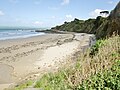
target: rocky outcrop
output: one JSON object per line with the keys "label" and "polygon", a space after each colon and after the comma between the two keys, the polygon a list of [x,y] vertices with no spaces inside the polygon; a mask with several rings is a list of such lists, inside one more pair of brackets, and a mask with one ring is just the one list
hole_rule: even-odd
{"label": "rocky outcrop", "polygon": [[113,11],[111,11],[109,18],[112,19],[120,18],[120,0],[119,2]]}
{"label": "rocky outcrop", "polygon": [[120,35],[120,0],[119,2],[113,11],[111,11],[111,13],[109,17],[109,24],[110,28],[109,26],[108,29],[110,32],[110,33],[114,32]]}

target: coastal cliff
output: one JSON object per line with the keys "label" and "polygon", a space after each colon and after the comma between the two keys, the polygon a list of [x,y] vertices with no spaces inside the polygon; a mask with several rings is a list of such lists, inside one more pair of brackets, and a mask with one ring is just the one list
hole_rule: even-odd
{"label": "coastal cliff", "polygon": [[99,16],[95,19],[90,19],[83,21],[85,20],[80,20],[75,18],[74,21],[68,22],[64,22],[64,24],[62,25],[51,28],[51,30],[66,31],[74,32],[89,33],[95,34],[98,39],[101,38],[103,38],[111,36],[113,33],[118,34],[120,35],[120,25],[119,27],[120,23],[120,1],[115,8],[116,9],[112,10],[109,16],[105,18],[100,16]]}

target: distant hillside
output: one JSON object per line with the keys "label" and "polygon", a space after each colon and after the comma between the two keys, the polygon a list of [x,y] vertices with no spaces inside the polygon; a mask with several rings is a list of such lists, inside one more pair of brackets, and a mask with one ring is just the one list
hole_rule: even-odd
{"label": "distant hillside", "polygon": [[85,20],[80,20],[75,18],[74,21],[68,22],[66,22],[62,25],[51,28],[51,30],[56,30],[65,31],[80,32],[87,33],[91,33],[95,34],[97,38],[103,38],[109,36],[110,36],[114,33],[112,32],[119,34],[120,36],[120,2],[119,2],[113,11],[111,11],[110,15],[106,18],[99,16],[95,19],[90,19],[83,21]]}

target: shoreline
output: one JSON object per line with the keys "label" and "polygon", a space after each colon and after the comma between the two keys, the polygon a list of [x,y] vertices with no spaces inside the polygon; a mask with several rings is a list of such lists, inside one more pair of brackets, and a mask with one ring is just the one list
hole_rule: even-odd
{"label": "shoreline", "polygon": [[[7,70],[8,70],[8,72],[4,72],[1,74],[0,75],[1,78],[4,78],[1,83],[0,86],[0,90],[2,87],[1,85],[4,85],[12,83],[13,85],[17,85],[16,84],[26,80],[38,78],[41,75],[52,70],[60,68],[60,67],[66,63],[66,60],[71,59],[76,52],[81,51],[84,46],[89,45],[90,41],[90,37],[94,38],[94,35],[86,34],[83,33],[79,34],[49,34],[38,36],[26,38],[10,40],[2,41],[0,41],[1,44],[0,49],[0,69],[4,71]],[[5,78],[6,77],[2,76],[3,73],[9,76],[9,78]],[[13,69],[9,68],[12,67],[13,67]],[[11,81],[13,82],[8,82]],[[60,64],[62,65],[59,65]],[[3,66],[5,67],[2,67]]]}
{"label": "shoreline", "polygon": [[19,39],[23,38],[27,38],[37,36],[44,35],[47,33],[43,32],[36,32],[35,30],[31,30],[19,29],[21,30],[17,29],[12,29],[8,30],[10,29],[6,30],[2,29],[4,30],[0,30],[0,40],[4,41],[5,40]]}

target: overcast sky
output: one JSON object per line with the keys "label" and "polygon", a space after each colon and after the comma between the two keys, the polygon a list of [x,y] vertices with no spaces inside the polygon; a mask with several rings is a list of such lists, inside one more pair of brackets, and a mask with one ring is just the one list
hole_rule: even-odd
{"label": "overcast sky", "polygon": [[39,27],[50,27],[54,26],[59,25],[66,21],[70,21],[74,19],[74,18],[83,19],[94,18],[99,15],[99,12],[103,10],[107,10],[111,11],[115,7],[119,0],[0,0],[0,26],[26,26],[30,27],[34,26]]}

